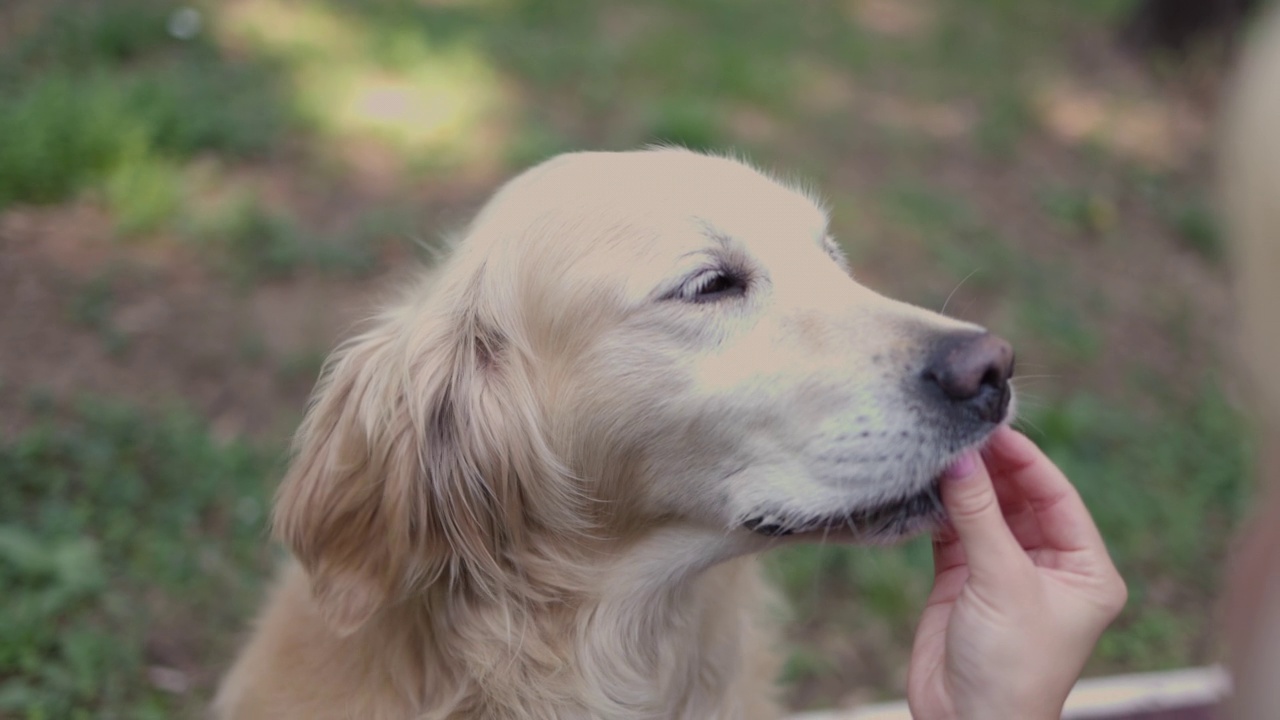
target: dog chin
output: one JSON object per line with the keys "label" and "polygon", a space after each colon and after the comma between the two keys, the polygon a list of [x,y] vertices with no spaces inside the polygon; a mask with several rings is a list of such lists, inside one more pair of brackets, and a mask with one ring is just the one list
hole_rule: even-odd
{"label": "dog chin", "polygon": [[766,514],[755,515],[743,522],[743,527],[759,535],[790,541],[825,541],[871,545],[889,544],[941,528],[946,521],[946,514],[940,498],[938,482],[936,478],[923,489],[908,495],[868,506],[864,506],[845,511],[802,517],[777,518]]}
{"label": "dog chin", "polygon": [[[757,513],[742,522],[742,527],[756,534],[781,540],[801,542],[837,542],[862,545],[888,545],[922,534],[932,533],[946,526],[948,518],[940,496],[940,482],[948,467],[965,452],[980,449],[991,436],[989,431],[977,442],[961,451],[923,488],[902,496],[837,512],[799,516],[788,514]],[[999,425],[1007,424],[1013,415],[1011,406]]]}

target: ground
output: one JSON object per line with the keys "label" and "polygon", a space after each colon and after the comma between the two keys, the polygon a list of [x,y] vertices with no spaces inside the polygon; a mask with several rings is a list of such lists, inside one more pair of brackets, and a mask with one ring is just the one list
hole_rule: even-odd
{"label": "ground", "polygon": [[[1232,308],[1209,184],[1213,117],[1224,63],[1212,49],[1178,65],[1125,55],[1114,39],[1125,0],[937,0],[572,2],[568,0],[239,0],[181,6],[158,1],[16,0],[0,6],[0,580],[0,717],[197,717],[248,618],[279,551],[266,542],[264,516],[293,429],[325,352],[514,172],[562,149],[635,147],[654,139],[735,152],[812,184],[826,198],[859,280],[885,293],[992,327],[1017,346],[1023,429],[1068,470],[1095,514],[1131,590],[1130,606],[1101,642],[1088,673],[1165,668],[1214,660],[1214,602],[1228,538],[1246,503],[1249,450],[1239,389],[1229,369]],[[768,556],[770,571],[792,600],[785,692],[793,708],[845,705],[901,694],[912,627],[929,585],[929,547],[918,541],[897,549],[795,548]]]}

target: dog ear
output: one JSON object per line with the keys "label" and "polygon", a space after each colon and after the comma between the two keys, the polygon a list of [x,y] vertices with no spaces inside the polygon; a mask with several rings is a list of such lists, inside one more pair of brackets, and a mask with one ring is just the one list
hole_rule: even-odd
{"label": "dog ear", "polygon": [[573,532],[575,492],[537,429],[542,426],[532,389],[512,343],[462,298],[444,298],[432,305],[453,309],[427,314],[420,303],[410,303],[379,319],[371,330],[342,345],[329,360],[295,440],[295,458],[277,495],[273,518],[275,532],[306,568],[321,615],[338,633],[349,634],[367,622],[379,609],[435,581],[447,581],[455,591],[493,594],[512,554],[521,548],[533,528],[556,527],[556,532]]}

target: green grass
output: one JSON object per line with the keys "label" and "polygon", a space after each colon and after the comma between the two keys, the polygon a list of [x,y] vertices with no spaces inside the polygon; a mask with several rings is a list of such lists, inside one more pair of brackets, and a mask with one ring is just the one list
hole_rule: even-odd
{"label": "green grass", "polygon": [[244,282],[265,278],[279,278],[295,272],[308,258],[308,248],[302,237],[302,231],[292,216],[266,206],[255,196],[247,192],[234,193],[205,212],[194,214],[185,232],[194,240],[204,246],[232,277]]}
{"label": "green grass", "polygon": [[[74,69],[85,69],[106,64],[120,65],[170,51],[180,43],[167,33],[166,26],[170,12],[177,7],[176,3],[141,0],[122,0],[112,3],[53,3],[45,15],[43,23],[33,32],[19,36],[12,46],[10,60],[26,66],[58,65]],[[204,50],[208,47],[201,44],[200,49]]]}
{"label": "green grass", "polygon": [[1226,261],[1227,247],[1219,227],[1217,219],[1203,201],[1196,199],[1184,199],[1174,206],[1165,209],[1166,218],[1171,225],[1175,235],[1184,245],[1211,264],[1220,265]]}
{"label": "green grass", "polygon": [[1113,199],[1109,198],[1106,194],[1088,189],[1057,186],[1052,186],[1045,189],[1039,196],[1044,209],[1061,228],[1086,239],[1096,239],[1112,231],[1117,223],[1117,210]]}
{"label": "green grass", "polygon": [[262,280],[290,277],[307,267],[331,274],[357,276],[371,271],[376,266],[376,255],[382,243],[400,239],[408,232],[405,220],[396,213],[383,211],[361,214],[349,227],[326,231],[311,231],[301,225],[297,218],[286,210],[272,208],[248,191],[238,191],[196,210],[187,213],[178,232],[206,252],[212,263],[221,267],[229,278],[246,285]]}
{"label": "green grass", "polygon": [[[940,189],[927,182],[887,182],[880,195],[879,212],[889,224],[892,242],[905,242],[923,250],[929,268],[942,270],[952,283],[927,286],[916,300],[931,308],[949,307],[959,293],[996,295],[1013,299],[1010,326],[997,329],[1022,345],[1030,345],[1061,361],[1082,363],[1097,358],[1102,346],[1096,327],[1104,316],[1101,299],[1080,296],[1074,268],[1041,260],[1023,252],[998,229],[998,219],[986,216],[962,194]],[[1044,194],[1046,211],[1056,221],[1081,234],[1107,232],[1115,222],[1114,210],[1105,200],[1094,195],[1056,189]]]}
{"label": "green grass", "polygon": [[[224,172],[210,179],[206,161],[215,157],[214,168],[277,157],[289,136],[302,132],[306,124],[297,98],[284,88],[283,66],[269,58],[235,57],[212,40],[209,28],[193,39],[179,42],[168,34],[165,23],[177,4],[155,0],[127,0],[119,3],[53,3],[36,29],[0,55],[0,194],[0,211],[17,204],[48,205],[86,196],[107,208],[118,238],[134,238],[165,232],[197,241],[231,277],[246,282],[289,275],[304,265],[334,272],[357,273],[371,269],[377,247],[361,243],[386,225],[387,211],[364,211],[353,227],[337,232],[310,232],[285,210],[266,206],[248,189],[228,184]],[[412,63],[418,59],[378,43],[386,63]],[[206,24],[215,16],[205,7]]]}
{"label": "green grass", "polygon": [[508,142],[504,155],[505,165],[514,168],[525,168],[533,166],[560,153],[574,150],[568,137],[556,130],[548,121],[530,118]]}
{"label": "green grass", "polygon": [[962,196],[940,190],[919,182],[887,183],[880,198],[880,211],[907,240],[924,248],[932,262],[956,278],[966,278],[965,283],[976,289],[997,289],[1017,281],[1026,271],[1029,261],[1014,251],[1009,242],[1000,236],[990,221]]}
{"label": "green grass", "polygon": [[272,153],[292,121],[271,66],[234,61],[203,35],[183,42],[168,35],[165,23],[177,4],[155,0],[128,0],[110,3],[51,3],[36,29],[0,52],[0,165],[0,211],[15,204],[54,204],[84,195],[102,203],[110,213],[117,236],[149,235],[172,227],[188,208],[185,166],[200,156],[216,155],[230,161],[264,158]]}
{"label": "green grass", "polygon": [[314,385],[319,376],[325,360],[327,356],[327,352],[321,349],[312,349],[297,352],[281,359],[277,373],[279,380],[283,383],[296,384],[302,387],[308,388]]}
{"label": "green grass", "polygon": [[113,355],[119,355],[127,349],[129,341],[128,337],[113,325],[112,314],[115,307],[115,294],[116,272],[111,267],[85,281],[68,296],[66,306],[66,315],[73,323],[96,332],[101,339],[105,348]]}
{"label": "green grass", "polygon": [[[252,70],[196,59],[190,61],[129,70],[104,66],[77,72],[57,65],[28,70],[19,81],[4,88],[7,98],[0,108],[0,186],[0,208],[16,203],[51,203],[66,199],[81,191],[122,183],[148,183],[153,195],[158,169],[208,151],[231,157],[246,157],[268,153],[283,123],[264,79]],[[149,209],[122,208],[134,218],[155,214],[156,201],[148,194]],[[118,208],[129,200],[119,187],[108,195]]]}
{"label": "green grass", "polygon": [[185,202],[184,177],[178,164],[168,159],[153,156],[141,158],[122,163],[110,169],[102,181],[102,189],[106,204],[113,214],[117,234],[127,237],[142,236],[159,231],[181,212]]}
{"label": "green grass", "polygon": [[1020,87],[1015,87],[993,92],[990,97],[983,105],[978,127],[975,134],[979,147],[989,155],[1002,159],[1008,159],[1013,156],[1021,139],[1033,129],[1034,121],[1028,100]]}
{"label": "green grass", "polygon": [[714,104],[703,101],[687,99],[675,99],[660,104],[651,112],[648,122],[646,143],[673,144],[697,150],[710,151],[727,146],[722,129],[722,121]]}
{"label": "green grass", "polygon": [[1208,613],[1194,619],[1186,615],[1190,608],[1210,608],[1221,589],[1221,558],[1225,557],[1233,529],[1248,505],[1251,455],[1242,421],[1213,386],[1207,383],[1189,407],[1155,417],[1135,416],[1085,396],[1036,414],[1033,436],[1077,484],[1130,586],[1130,606],[1098,649],[1099,664],[1112,668],[1173,668],[1211,647],[1215,628]]}
{"label": "green grass", "polygon": [[0,439],[0,584],[6,588],[0,620],[0,716],[16,718],[163,718],[189,706],[192,696],[173,696],[147,684],[148,667],[172,667],[197,681],[209,658],[224,655],[235,636],[268,560],[262,527],[273,456],[243,443],[214,441],[202,421],[185,413],[150,415],[116,404],[85,403],[66,415],[50,415],[16,437]]}

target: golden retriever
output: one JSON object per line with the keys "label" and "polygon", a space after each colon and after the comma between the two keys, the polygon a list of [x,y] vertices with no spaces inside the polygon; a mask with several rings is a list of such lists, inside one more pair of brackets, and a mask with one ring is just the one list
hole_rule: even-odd
{"label": "golden retriever", "polygon": [[1009,344],[973,325],[882,297],[855,282],[813,198],[731,159],[660,147],[633,153],[575,153],[549,160],[512,180],[484,208],[440,268],[331,356],[296,440],[296,457],[275,499],[274,529],[298,562],[287,569],[214,703],[220,718],[395,719],[776,718],[765,593],[753,555],[780,542],[829,539],[879,543],[931,528],[942,518],[935,478],[963,451],[981,443],[1011,412],[1013,356]]}

